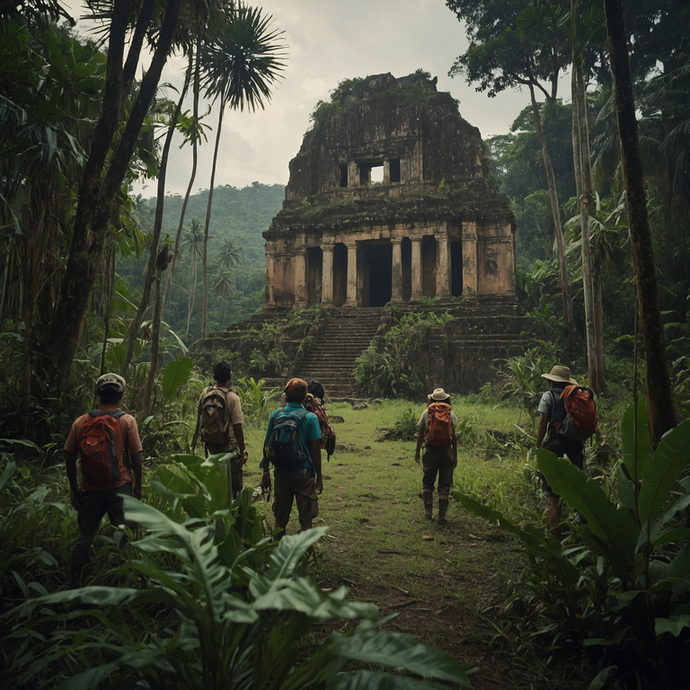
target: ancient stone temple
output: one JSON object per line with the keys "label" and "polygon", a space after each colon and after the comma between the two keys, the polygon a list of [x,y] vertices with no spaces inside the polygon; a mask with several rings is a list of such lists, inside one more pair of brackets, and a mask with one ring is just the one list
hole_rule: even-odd
{"label": "ancient stone temple", "polygon": [[523,314],[515,295],[515,219],[489,174],[479,131],[461,118],[455,101],[422,72],[398,79],[386,74],[343,82],[314,112],[314,127],[305,135],[300,151],[290,163],[290,177],[283,206],[266,232],[267,278],[262,312],[209,337],[196,349],[208,365],[222,353],[237,369],[277,385],[294,375],[321,380],[331,399],[346,399],[358,394],[353,375],[361,354],[384,348],[385,335],[411,313],[426,321],[423,340],[399,358],[402,372],[407,366],[427,391],[440,385],[458,394],[477,392],[485,383],[497,380],[502,363],[535,345],[535,321]]}
{"label": "ancient stone temple", "polygon": [[461,118],[456,101],[447,93],[437,93],[435,81],[420,73],[397,79],[388,73],[342,83],[328,103],[321,103],[314,114],[314,127],[305,135],[300,151],[290,163],[290,177],[283,206],[266,232],[267,278],[264,308],[318,304],[337,307],[371,307],[418,302],[427,297],[443,300],[459,296],[514,295],[515,247],[515,219],[488,173],[479,131]]}

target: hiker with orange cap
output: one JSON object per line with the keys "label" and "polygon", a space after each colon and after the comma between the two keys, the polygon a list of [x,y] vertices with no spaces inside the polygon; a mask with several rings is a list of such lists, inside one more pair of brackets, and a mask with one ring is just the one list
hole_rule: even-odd
{"label": "hiker with orange cap", "polygon": [[276,524],[276,538],[280,539],[284,535],[289,520],[293,502],[297,504],[301,531],[313,528],[313,519],[318,516],[318,496],[323,490],[323,484],[320,443],[321,435],[318,416],[302,407],[307,393],[307,382],[299,378],[291,378],[284,390],[286,402],[285,407],[275,410],[270,417],[264,443],[264,455],[261,465],[264,471],[261,483],[262,491],[270,493],[271,485],[269,463],[273,464],[275,486],[273,508]]}
{"label": "hiker with orange cap", "polygon": [[[564,405],[561,399],[566,388],[572,386],[592,391],[584,387],[580,387],[577,381],[572,378],[569,367],[555,364],[550,373],[540,375],[550,381],[550,389],[543,394],[538,406],[538,412],[541,413],[537,432],[536,447],[549,450],[559,457],[567,456],[571,463],[582,470],[584,443],[576,438],[566,438],[560,431],[566,416]],[[548,527],[550,532],[555,535],[560,521],[560,496],[554,493],[546,482]]]}
{"label": "hiker with orange cap", "polygon": [[421,457],[423,470],[422,495],[426,520],[433,520],[433,495],[436,479],[438,475],[438,524],[445,524],[450,492],[453,480],[453,472],[457,464],[457,441],[455,431],[458,420],[450,405],[450,395],[445,392],[443,388],[436,388],[428,397],[427,407],[423,412],[418,422],[419,429],[415,454],[415,462],[420,463],[420,454],[423,442],[425,446]]}

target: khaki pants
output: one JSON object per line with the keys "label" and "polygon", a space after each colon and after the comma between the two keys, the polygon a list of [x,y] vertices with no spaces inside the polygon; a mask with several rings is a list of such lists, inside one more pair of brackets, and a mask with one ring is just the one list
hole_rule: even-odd
{"label": "khaki pants", "polygon": [[319,515],[315,478],[310,476],[305,469],[295,472],[275,467],[274,478],[274,496],[273,509],[277,528],[284,528],[289,522],[293,501],[297,504],[300,525],[302,530],[311,529],[313,519]]}

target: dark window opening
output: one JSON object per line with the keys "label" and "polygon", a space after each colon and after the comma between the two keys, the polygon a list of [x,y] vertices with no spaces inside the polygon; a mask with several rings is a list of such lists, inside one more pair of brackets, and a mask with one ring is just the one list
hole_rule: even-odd
{"label": "dark window opening", "polygon": [[360,185],[365,186],[369,186],[370,182],[370,166],[366,164],[359,164],[360,181]]}
{"label": "dark window opening", "polygon": [[348,187],[348,165],[340,165],[340,187]]}
{"label": "dark window opening", "polygon": [[347,247],[341,243],[335,244],[333,259],[333,298],[334,306],[340,307],[345,303],[347,296],[347,290],[348,254]]}
{"label": "dark window opening", "polygon": [[390,166],[390,183],[397,183],[401,181],[401,174],[400,159],[391,159],[389,164]]}

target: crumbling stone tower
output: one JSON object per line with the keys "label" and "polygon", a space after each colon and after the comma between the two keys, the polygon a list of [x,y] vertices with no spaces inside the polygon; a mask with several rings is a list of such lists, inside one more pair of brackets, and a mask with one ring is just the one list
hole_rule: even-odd
{"label": "crumbling stone tower", "polygon": [[267,278],[264,307],[316,304],[338,307],[374,307],[420,301],[426,296],[443,300],[457,296],[514,296],[515,248],[515,220],[488,173],[479,131],[460,116],[456,101],[447,93],[437,93],[435,80],[420,72],[396,80],[390,73],[342,83],[333,94],[331,102],[318,104],[312,129],[306,133],[300,151],[290,163],[290,177],[283,206],[266,232]]}

